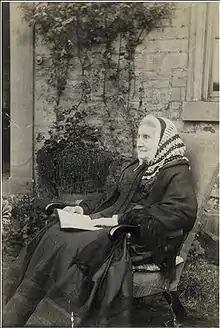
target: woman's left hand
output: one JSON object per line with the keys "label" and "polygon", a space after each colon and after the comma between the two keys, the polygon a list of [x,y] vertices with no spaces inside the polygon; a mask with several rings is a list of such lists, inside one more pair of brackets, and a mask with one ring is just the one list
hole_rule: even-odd
{"label": "woman's left hand", "polygon": [[67,206],[62,209],[67,212],[71,213],[75,214],[74,213],[83,215],[84,210],[83,209],[81,206]]}

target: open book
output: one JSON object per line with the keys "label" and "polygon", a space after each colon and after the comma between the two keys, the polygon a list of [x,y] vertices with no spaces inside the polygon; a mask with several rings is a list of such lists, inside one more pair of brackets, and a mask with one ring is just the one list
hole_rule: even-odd
{"label": "open book", "polygon": [[83,215],[75,213],[70,213],[66,211],[59,209],[57,209],[57,213],[60,221],[60,225],[61,229],[71,229],[89,230],[89,231],[102,229],[102,228],[94,226],[94,223],[88,215]]}

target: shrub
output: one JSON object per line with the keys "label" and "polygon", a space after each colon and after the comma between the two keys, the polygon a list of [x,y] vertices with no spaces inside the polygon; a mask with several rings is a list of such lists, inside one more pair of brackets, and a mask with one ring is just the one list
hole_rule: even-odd
{"label": "shrub", "polygon": [[3,240],[4,250],[6,251],[14,247],[21,247],[28,244],[33,237],[43,228],[48,221],[47,217],[43,210],[45,205],[48,201],[40,197],[35,194],[27,194],[19,196],[10,196],[7,200],[3,200],[4,203],[11,207],[11,214],[7,220],[3,219]]}
{"label": "shrub", "polygon": [[2,201],[2,220],[3,234],[4,237],[5,233],[6,235],[9,228],[11,220],[11,214],[12,208],[8,201],[8,199],[7,201],[6,199]]}
{"label": "shrub", "polygon": [[62,144],[57,143],[54,146],[51,140],[40,149],[37,155],[39,178],[39,185],[50,191],[55,195],[58,196],[60,190],[66,192],[75,193],[94,192],[102,189],[105,184],[109,171],[109,166],[112,161],[111,154],[93,145],[87,145],[82,142],[80,144],[75,142],[70,136],[66,141],[62,139]]}
{"label": "shrub", "polygon": [[56,196],[59,196],[59,192],[64,191],[70,193],[89,193],[99,191],[103,191],[105,187],[107,178],[109,174],[115,175],[115,169],[125,158],[120,154],[114,154],[103,145],[103,139],[99,129],[86,124],[86,120],[87,114],[78,108],[73,107],[68,110],[64,110],[67,116],[63,115],[63,121],[60,121],[58,126],[54,126],[49,132],[50,138],[45,141],[43,146],[37,153],[37,158],[39,182],[38,186],[46,190]]}

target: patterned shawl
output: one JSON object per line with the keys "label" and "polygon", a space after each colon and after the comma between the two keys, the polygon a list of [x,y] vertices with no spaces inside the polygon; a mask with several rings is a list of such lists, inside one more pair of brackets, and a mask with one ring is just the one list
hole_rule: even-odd
{"label": "patterned shawl", "polygon": [[142,179],[150,179],[158,174],[161,168],[166,164],[174,160],[183,159],[188,163],[188,159],[185,154],[186,148],[182,140],[179,135],[175,126],[169,119],[165,118],[156,118],[160,121],[161,127],[161,131],[162,131],[156,154],[153,160],[149,164],[144,176]]}

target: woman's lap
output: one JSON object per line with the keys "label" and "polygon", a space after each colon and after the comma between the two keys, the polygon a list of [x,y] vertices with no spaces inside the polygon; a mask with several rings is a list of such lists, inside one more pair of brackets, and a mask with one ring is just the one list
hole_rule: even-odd
{"label": "woman's lap", "polygon": [[47,229],[37,241],[35,240],[32,241],[27,249],[26,260],[26,275],[28,276],[37,271],[41,272],[44,268],[47,262],[51,264],[50,273],[55,272],[55,276],[53,278],[59,279],[59,275],[65,274],[66,270],[74,263],[74,259],[80,250],[81,250],[90,243],[97,238],[97,237],[101,232],[100,230],[90,231],[65,230],[60,229],[59,223],[55,223]]}
{"label": "woman's lap", "polygon": [[9,290],[7,300],[13,295],[16,289],[25,277],[47,285],[47,290],[52,285],[64,277],[70,267],[74,264],[74,260],[77,255],[84,247],[97,238],[101,231],[77,231],[60,229],[59,223],[54,223],[53,225],[49,224],[48,229],[43,229],[37,237],[32,240],[23,256],[23,260],[18,278],[11,287],[7,286]]}
{"label": "woman's lap", "polygon": [[[40,233],[40,235],[31,242],[27,250],[22,269],[22,273],[17,284],[15,289],[12,289],[11,297],[4,309],[4,320],[5,324],[10,323],[14,324],[17,322],[23,323],[34,310],[38,303],[49,291],[54,289],[57,284],[64,283],[67,279],[70,289],[69,278],[67,277],[71,276],[72,288],[79,283],[78,279],[73,279],[77,273],[76,267],[74,264],[74,260],[77,255],[84,247],[97,238],[101,231],[74,231],[60,230],[59,223],[55,223]],[[21,311],[27,315],[21,316]]]}

